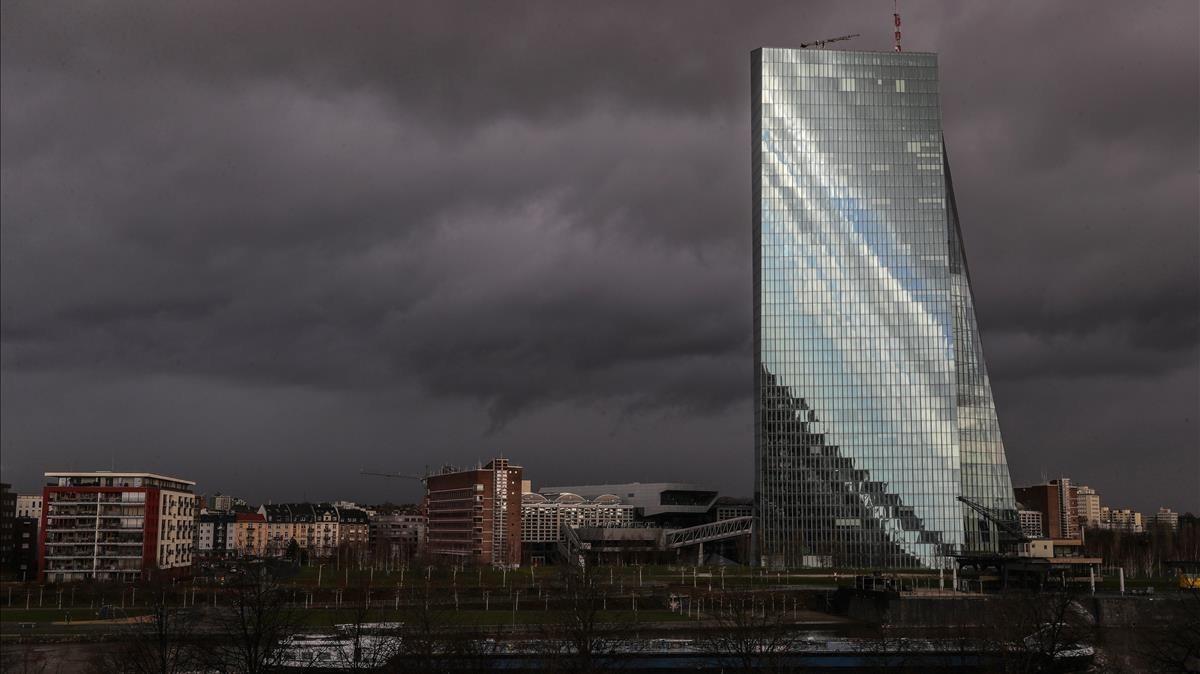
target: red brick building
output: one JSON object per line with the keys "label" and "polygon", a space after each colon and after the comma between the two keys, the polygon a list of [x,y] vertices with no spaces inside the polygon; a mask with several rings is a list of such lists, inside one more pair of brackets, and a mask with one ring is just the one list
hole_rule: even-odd
{"label": "red brick building", "polygon": [[427,510],[426,551],[435,558],[454,563],[516,567],[521,561],[521,493],[522,467],[510,465],[507,459],[497,458],[480,468],[472,470],[450,471],[426,478],[426,506]]}
{"label": "red brick building", "polygon": [[1079,515],[1077,509],[1076,488],[1071,485],[1068,477],[1052,480],[1045,484],[1026,487],[1018,487],[1014,489],[1016,499],[1025,509],[1041,513],[1045,536],[1051,539],[1080,539]]}

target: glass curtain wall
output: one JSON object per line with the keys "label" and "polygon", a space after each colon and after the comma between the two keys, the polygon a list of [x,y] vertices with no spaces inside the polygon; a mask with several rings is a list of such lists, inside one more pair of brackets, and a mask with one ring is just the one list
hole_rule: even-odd
{"label": "glass curtain wall", "polygon": [[991,508],[1011,508],[1012,494],[979,341],[941,134],[936,54],[759,49],[752,56],[753,112],[756,394],[756,498],[759,555],[764,565],[878,568],[946,567],[952,554],[995,544],[995,536],[956,500],[960,494],[975,495]]}

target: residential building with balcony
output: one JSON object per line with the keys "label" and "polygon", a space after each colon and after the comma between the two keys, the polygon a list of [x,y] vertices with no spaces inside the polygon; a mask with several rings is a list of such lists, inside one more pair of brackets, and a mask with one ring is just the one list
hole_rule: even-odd
{"label": "residential building with balcony", "polygon": [[388,512],[369,516],[368,540],[373,560],[381,562],[404,563],[418,556],[421,552],[425,541],[426,517],[418,512]]}
{"label": "residential building with balcony", "polygon": [[1084,485],[1072,487],[1072,494],[1075,501],[1076,513],[1080,529],[1101,528],[1101,506],[1100,497],[1096,490]]}
{"label": "residential building with balcony", "polygon": [[177,576],[190,572],[195,547],[194,530],[196,516],[194,482],[153,473],[96,471],[92,472],[48,472],[42,496],[43,512],[39,535],[39,576],[46,582],[54,583],[90,580],[128,582],[166,575]]}
{"label": "residential building with balcony", "polygon": [[284,503],[261,505],[257,513],[264,517],[266,524],[266,541],[263,556],[282,557],[287,553],[292,541],[296,542],[299,549],[316,558],[325,558],[333,556],[342,544],[366,550],[369,538],[369,519],[366,512],[356,507],[341,507],[328,503]]}
{"label": "residential building with balcony", "polygon": [[196,554],[202,557],[224,557],[234,553],[236,518],[234,513],[223,511],[216,512],[208,511],[199,514],[197,519]]}
{"label": "residential building with balcony", "polygon": [[1045,536],[1042,513],[1037,510],[1027,510],[1023,509],[1018,511],[1019,523],[1023,534],[1030,539],[1039,539]]}
{"label": "residential building with balcony", "polygon": [[296,541],[299,548],[311,552],[310,547],[312,543],[311,537],[315,520],[315,513],[312,504],[305,503],[285,504],[264,504],[258,509],[259,514],[263,515],[267,524],[267,541],[264,556],[279,557],[285,555],[292,540]]}
{"label": "residential building with balcony", "polygon": [[1109,511],[1110,525],[1112,529],[1136,533],[1141,532],[1145,530],[1145,524],[1143,514],[1138,511],[1134,511],[1130,509],[1112,509]]}
{"label": "residential building with balcony", "polygon": [[41,519],[42,505],[42,494],[22,494],[17,496],[16,503],[16,517],[27,517],[39,520]]}
{"label": "residential building with balcony", "polygon": [[237,556],[252,557],[264,556],[267,550],[268,534],[268,525],[265,516],[259,513],[235,512],[233,549]]}
{"label": "residential building with balcony", "polygon": [[368,513],[361,508],[348,506],[335,506],[338,517],[338,529],[337,538],[339,546],[348,546],[362,550],[367,549],[369,542],[369,531],[370,521]]}

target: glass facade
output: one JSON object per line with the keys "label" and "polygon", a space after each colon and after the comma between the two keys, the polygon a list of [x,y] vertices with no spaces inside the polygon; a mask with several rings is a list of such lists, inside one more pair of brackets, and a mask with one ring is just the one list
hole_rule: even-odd
{"label": "glass facade", "polygon": [[757,549],[764,565],[881,568],[945,567],[953,554],[995,550],[996,532],[957,499],[960,495],[1016,518],[1012,492],[982,351],[940,125],[936,55],[931,54],[759,49],[752,56],[754,201],[756,401],[756,505],[759,521]]}

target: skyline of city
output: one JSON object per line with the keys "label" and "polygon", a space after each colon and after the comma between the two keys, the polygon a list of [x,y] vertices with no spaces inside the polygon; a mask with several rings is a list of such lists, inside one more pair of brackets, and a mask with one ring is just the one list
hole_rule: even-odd
{"label": "skyline of city", "polygon": [[[362,44],[360,32],[381,23],[373,12],[346,11],[332,30],[318,14],[292,13],[254,50],[195,58],[213,48],[174,27],[191,24],[167,7],[146,10],[154,40],[127,39],[115,8],[96,8],[96,22],[66,22],[60,9],[4,7],[3,377],[0,471],[21,489],[35,488],[44,469],[143,468],[188,475],[216,491],[249,492],[258,473],[275,475],[265,499],[414,497],[416,488],[358,475],[360,470],[409,471],[503,454],[540,469],[548,482],[684,480],[749,497],[753,485],[751,252],[748,225],[749,50],[859,32],[846,49],[887,51],[893,42],[888,17],[873,6],[767,4],[746,15],[711,4],[685,12],[614,7],[529,9],[458,17],[452,8],[420,10],[386,24],[387,38]],[[1101,4],[1053,10],[1078,30],[1048,41],[1042,8],[1005,12],[987,5],[911,8],[905,31],[906,50],[940,53],[942,119],[967,241],[978,317],[1014,483],[1067,473],[1133,508],[1199,511],[1197,301],[1194,160],[1196,53],[1179,12]],[[259,36],[265,17],[256,12],[207,9],[200,14]],[[529,48],[515,51],[494,33],[498,25]],[[533,16],[561,27],[554,35],[529,28]],[[1030,35],[1018,50],[1003,36]],[[631,47],[612,55],[614,39]]]}
{"label": "skyline of city", "polygon": [[991,672],[1192,671],[1200,666],[1200,141],[1200,4],[1186,0],[1071,2],[732,0],[300,4],[278,1],[0,3],[0,625],[0,671],[706,672]]}

